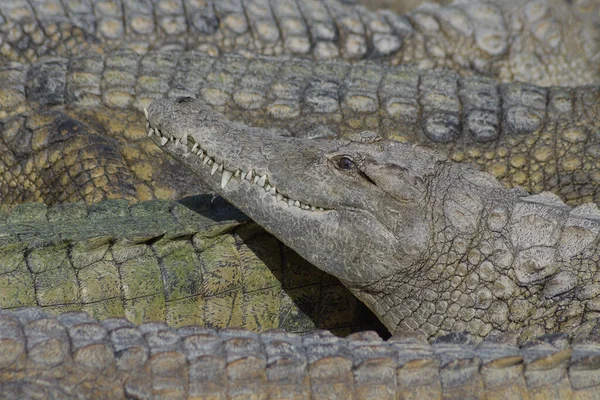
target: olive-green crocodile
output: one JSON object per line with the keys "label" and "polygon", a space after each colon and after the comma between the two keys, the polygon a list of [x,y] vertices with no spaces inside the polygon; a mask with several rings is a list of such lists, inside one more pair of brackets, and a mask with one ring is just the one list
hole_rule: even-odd
{"label": "olive-green crocodile", "polygon": [[76,203],[48,207],[40,203],[22,204],[0,218],[0,308],[11,309],[34,305],[53,313],[82,309],[97,319],[125,316],[134,322],[164,321],[173,326],[196,324],[217,328],[235,326],[257,331],[278,328],[301,333],[317,328],[329,329],[341,335],[368,327],[378,327],[382,333],[386,332],[368,310],[335,279],[316,269],[254,224],[247,225],[248,218],[221,200],[211,201],[210,195],[184,199],[181,203],[170,201],[150,201],[128,206],[126,201],[105,201],[92,206]]}

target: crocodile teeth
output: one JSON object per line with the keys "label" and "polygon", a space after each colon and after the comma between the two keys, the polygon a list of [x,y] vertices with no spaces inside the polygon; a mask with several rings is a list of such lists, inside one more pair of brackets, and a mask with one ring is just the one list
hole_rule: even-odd
{"label": "crocodile teeth", "polygon": [[154,134],[154,130],[155,129],[151,128],[149,130],[148,128],[147,136],[150,137]]}
{"label": "crocodile teeth", "polygon": [[253,175],[253,171],[251,170],[250,169],[246,175],[245,179],[250,181],[251,180],[252,180]]}
{"label": "crocodile teeth", "polygon": [[280,194],[277,194],[276,197],[277,201],[282,201],[284,197]]}
{"label": "crocodile teeth", "polygon": [[212,176],[221,166],[221,165],[215,162],[212,167],[211,174]]}
{"label": "crocodile teeth", "polygon": [[184,145],[187,145],[188,141],[188,139],[187,135],[185,135],[180,139],[180,143]]}
{"label": "crocodile teeth", "polygon": [[145,117],[146,120],[148,120],[148,111],[144,106],[143,110]]}
{"label": "crocodile teeth", "polygon": [[310,206],[311,211],[316,211],[316,207],[314,206]]}
{"label": "crocodile teeth", "polygon": [[162,137],[161,140],[161,146],[164,146],[169,140],[168,138],[164,137]]}
{"label": "crocodile teeth", "polygon": [[297,199],[296,201],[294,201],[293,205],[297,207],[300,207],[300,203]]}
{"label": "crocodile teeth", "polygon": [[208,154],[204,159],[203,164],[205,165],[210,161],[211,161],[210,157],[208,157]]}
{"label": "crocodile teeth", "polygon": [[304,210],[309,210],[311,207],[308,205],[304,205],[304,204],[300,207]]}
{"label": "crocodile teeth", "polygon": [[275,187],[271,187],[271,189],[267,191],[272,195],[276,195],[277,193],[276,189]]}
{"label": "crocodile teeth", "polygon": [[288,199],[287,203],[290,207],[294,205],[294,201],[292,199]]}
{"label": "crocodile teeth", "polygon": [[234,175],[236,177],[240,177],[241,173],[241,172],[238,168],[238,171],[237,169]]}
{"label": "crocodile teeth", "polygon": [[192,152],[196,152],[194,151],[198,148],[198,144],[196,143],[195,143],[192,148]]}
{"label": "crocodile teeth", "polygon": [[224,189],[229,181],[233,175],[233,173],[232,172],[228,170],[224,170],[222,175],[221,184],[221,188]]}
{"label": "crocodile teeth", "polygon": [[218,172],[223,172],[224,168],[224,164],[219,164],[219,167]]}
{"label": "crocodile teeth", "polygon": [[180,139],[178,138],[176,139],[175,140],[175,145],[178,146],[180,145]]}
{"label": "crocodile teeth", "polygon": [[258,180],[255,180],[256,184],[260,186],[260,187],[264,187],[264,186],[266,182],[266,175],[262,175]]}

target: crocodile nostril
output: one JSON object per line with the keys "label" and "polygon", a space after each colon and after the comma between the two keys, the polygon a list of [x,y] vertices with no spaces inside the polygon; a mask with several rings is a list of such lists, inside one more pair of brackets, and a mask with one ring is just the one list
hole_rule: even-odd
{"label": "crocodile nostril", "polygon": [[180,97],[176,99],[176,103],[180,104],[182,103],[186,103],[191,101],[195,98],[189,97]]}

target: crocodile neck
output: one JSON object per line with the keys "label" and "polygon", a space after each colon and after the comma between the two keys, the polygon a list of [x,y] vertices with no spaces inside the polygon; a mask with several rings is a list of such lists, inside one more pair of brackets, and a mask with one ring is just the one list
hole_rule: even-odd
{"label": "crocodile neck", "polygon": [[533,196],[520,189],[507,190],[498,186],[484,174],[463,165],[451,164],[442,169],[436,187],[431,190],[434,195],[426,202],[428,221],[435,231],[432,236],[429,251],[418,263],[398,274],[364,286],[351,288],[352,292],[375,312],[391,331],[422,331],[433,336],[455,331],[470,331],[481,337],[513,330],[519,330],[522,339],[529,339],[538,335],[557,331],[574,332],[592,324],[599,292],[596,242],[600,228],[600,212],[595,204],[589,203],[573,208],[566,205],[556,196],[547,192]]}

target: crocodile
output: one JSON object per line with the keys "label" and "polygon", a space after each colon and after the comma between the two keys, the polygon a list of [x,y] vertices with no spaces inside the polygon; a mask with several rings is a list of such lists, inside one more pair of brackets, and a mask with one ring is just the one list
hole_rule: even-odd
{"label": "crocodile", "polygon": [[599,86],[547,88],[519,83],[504,83],[482,77],[462,77],[450,70],[423,71],[411,66],[390,67],[368,62],[289,60],[267,57],[246,58],[239,55],[210,56],[200,52],[153,51],[140,55],[127,51],[117,51],[108,55],[88,54],[76,56],[47,58],[31,65],[9,65],[0,69],[0,132],[4,138],[0,145],[3,157],[0,161],[0,199],[4,207],[34,200],[52,204],[68,201],[85,201],[90,204],[105,199],[147,200],[161,198],[179,198],[209,190],[203,183],[160,152],[146,137],[142,110],[153,98],[185,96],[199,97],[229,117],[249,125],[280,129],[286,135],[315,138],[338,138],[359,133],[363,130],[375,130],[387,139],[421,144],[446,153],[454,161],[468,161],[500,178],[508,186],[521,186],[533,192],[552,190],[571,204],[599,200],[600,167],[599,118],[600,113]]}
{"label": "crocodile", "polygon": [[0,311],[0,398],[121,399],[182,398],[243,399],[396,399],[400,398],[439,399],[485,398],[490,399],[596,399],[600,388],[600,342],[597,335],[570,341],[564,334],[547,335],[518,347],[515,335],[502,335],[475,345],[466,334],[454,334],[441,337],[430,343],[420,335],[398,335],[384,342],[373,332],[356,333],[342,340],[325,331],[317,331],[302,337],[279,330],[257,333],[236,329],[213,330],[205,327],[191,326],[174,329],[160,323],[149,323],[136,326],[127,320],[115,318],[99,322],[82,312],[67,312],[57,317],[51,316],[38,309],[24,309],[14,312]]}
{"label": "crocodile", "polygon": [[0,61],[31,62],[45,55],[66,55],[88,50],[107,53],[119,48],[128,48],[140,53],[155,49],[202,50],[215,55],[230,52],[243,52],[247,54],[280,55],[318,59],[375,59],[384,64],[417,64],[423,68],[450,68],[462,74],[482,74],[495,77],[504,82],[517,80],[542,85],[582,85],[598,81],[599,37],[599,2],[590,1],[536,0],[457,1],[448,6],[426,3],[402,16],[388,10],[371,11],[360,5],[344,4],[337,0],[178,0],[131,1],[127,0],[85,0],[64,2],[57,0],[13,0],[0,3]]}
{"label": "crocodile", "polygon": [[48,207],[41,203],[23,204],[0,216],[0,308],[9,310],[34,305],[56,315],[68,311],[85,311],[95,319],[126,317],[134,323],[162,321],[174,326],[197,324],[212,328],[239,327],[258,332],[275,328],[301,333],[316,329],[327,329],[340,336],[364,329],[377,329],[384,338],[387,332],[367,309],[335,279],[322,273],[254,224],[237,209],[210,194],[182,199],[178,202],[157,200],[128,205],[126,200],[103,201],[91,206],[80,203],[70,203]]}
{"label": "crocodile", "polygon": [[594,202],[571,208],[550,192],[532,195],[519,188],[507,189],[490,174],[478,170],[467,164],[453,163],[439,153],[413,145],[383,140],[371,131],[351,139],[320,141],[278,135],[271,131],[231,122],[204,102],[190,97],[154,100],[147,111],[150,137],[163,149],[199,176],[214,190],[316,267],[336,277],[374,312],[391,332],[416,331],[432,336],[467,330],[477,337],[519,329],[521,340],[557,331],[576,332],[588,329],[596,323],[600,302],[598,235],[600,231],[600,211]]}

